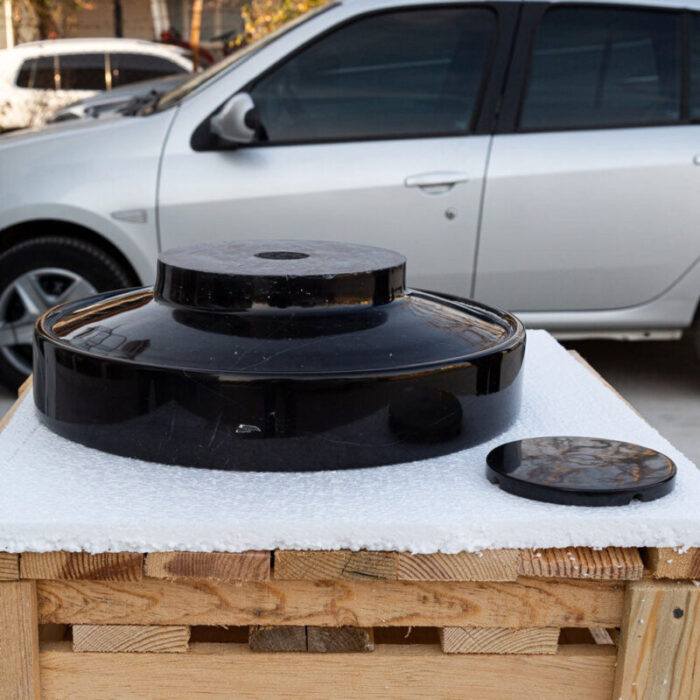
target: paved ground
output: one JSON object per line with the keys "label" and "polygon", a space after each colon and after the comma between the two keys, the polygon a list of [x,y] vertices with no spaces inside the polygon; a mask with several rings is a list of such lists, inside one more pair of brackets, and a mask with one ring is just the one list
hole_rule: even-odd
{"label": "paved ground", "polygon": [[648,422],[700,467],[700,363],[686,344],[679,342],[644,342],[580,341],[567,343],[567,347],[577,350],[610,384],[642,414]]}
{"label": "paved ground", "polygon": [[[582,341],[567,343],[567,347],[575,349],[655,427],[688,457],[700,466],[700,364],[684,344],[675,342],[645,342],[623,343],[611,341]],[[4,413],[11,404],[13,399],[9,392],[0,387],[0,414]]]}

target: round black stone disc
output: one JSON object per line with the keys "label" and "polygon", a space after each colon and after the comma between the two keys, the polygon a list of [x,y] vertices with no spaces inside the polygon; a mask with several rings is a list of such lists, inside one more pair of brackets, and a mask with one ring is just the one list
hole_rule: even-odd
{"label": "round black stone disc", "polygon": [[571,436],[552,436],[518,440],[498,446],[487,455],[486,477],[505,491],[529,499],[567,505],[596,506],[611,506],[626,505],[632,500],[651,501],[666,495],[673,490],[677,467],[670,458],[652,449],[638,445],[607,439]]}

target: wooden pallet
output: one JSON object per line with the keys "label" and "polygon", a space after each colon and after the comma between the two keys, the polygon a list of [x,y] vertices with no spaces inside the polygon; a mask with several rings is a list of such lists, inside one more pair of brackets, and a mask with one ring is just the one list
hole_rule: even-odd
{"label": "wooden pallet", "polygon": [[58,552],[16,554],[0,552],[0,699],[62,699],[285,698],[477,698],[481,700],[516,698],[695,700],[700,697],[700,587],[691,580],[700,577],[700,550],[609,548],[600,550],[574,547],[562,549],[524,550],[513,549],[453,554],[413,554],[405,552],[299,551],[106,553]]}
{"label": "wooden pallet", "polygon": [[0,554],[0,698],[228,698],[235,687],[235,697],[452,698],[639,698],[695,700],[700,696],[700,589],[688,578],[697,575],[698,550],[681,554],[662,550],[568,548],[557,550],[501,550],[449,555],[372,552],[115,553],[93,554],[64,552]]}

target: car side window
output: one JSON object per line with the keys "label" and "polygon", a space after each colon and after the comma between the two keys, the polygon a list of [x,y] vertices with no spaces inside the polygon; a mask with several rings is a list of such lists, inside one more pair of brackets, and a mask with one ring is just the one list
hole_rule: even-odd
{"label": "car side window", "polygon": [[187,71],[178,64],[165,58],[148,54],[128,53],[111,53],[110,58],[112,77],[112,88],[140,81],[149,80]]}
{"label": "car side window", "polygon": [[26,59],[21,65],[16,78],[16,87],[30,88],[31,84],[31,80],[32,70],[35,59]]}
{"label": "car side window", "polygon": [[652,10],[580,7],[554,7],[545,13],[537,33],[520,120],[520,130],[536,130],[650,125],[673,123],[681,118],[681,22],[679,13]]}
{"label": "car side window", "polygon": [[105,53],[77,53],[75,54],[64,54],[59,56],[60,90],[105,90]]}
{"label": "car side window", "polygon": [[470,131],[496,28],[496,14],[491,10],[479,7],[453,7],[446,8],[396,11],[370,15],[338,28],[302,50],[261,78],[249,89],[271,143],[462,134]]}
{"label": "car side window", "polygon": [[691,17],[691,41],[690,64],[691,88],[690,93],[690,118],[693,120],[700,120],[700,14],[693,14]]}
{"label": "car side window", "polygon": [[56,77],[55,56],[42,56],[36,59],[33,81],[32,80],[31,87],[37,89],[47,89],[52,90],[56,88],[55,75]]}

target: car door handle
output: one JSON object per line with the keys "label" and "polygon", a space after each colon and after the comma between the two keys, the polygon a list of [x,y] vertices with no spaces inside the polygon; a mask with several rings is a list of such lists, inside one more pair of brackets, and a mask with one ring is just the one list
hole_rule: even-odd
{"label": "car door handle", "polygon": [[443,188],[444,191],[451,189],[456,184],[468,181],[467,173],[458,171],[441,171],[437,172],[430,172],[417,174],[406,177],[404,181],[405,187],[434,188]]}

